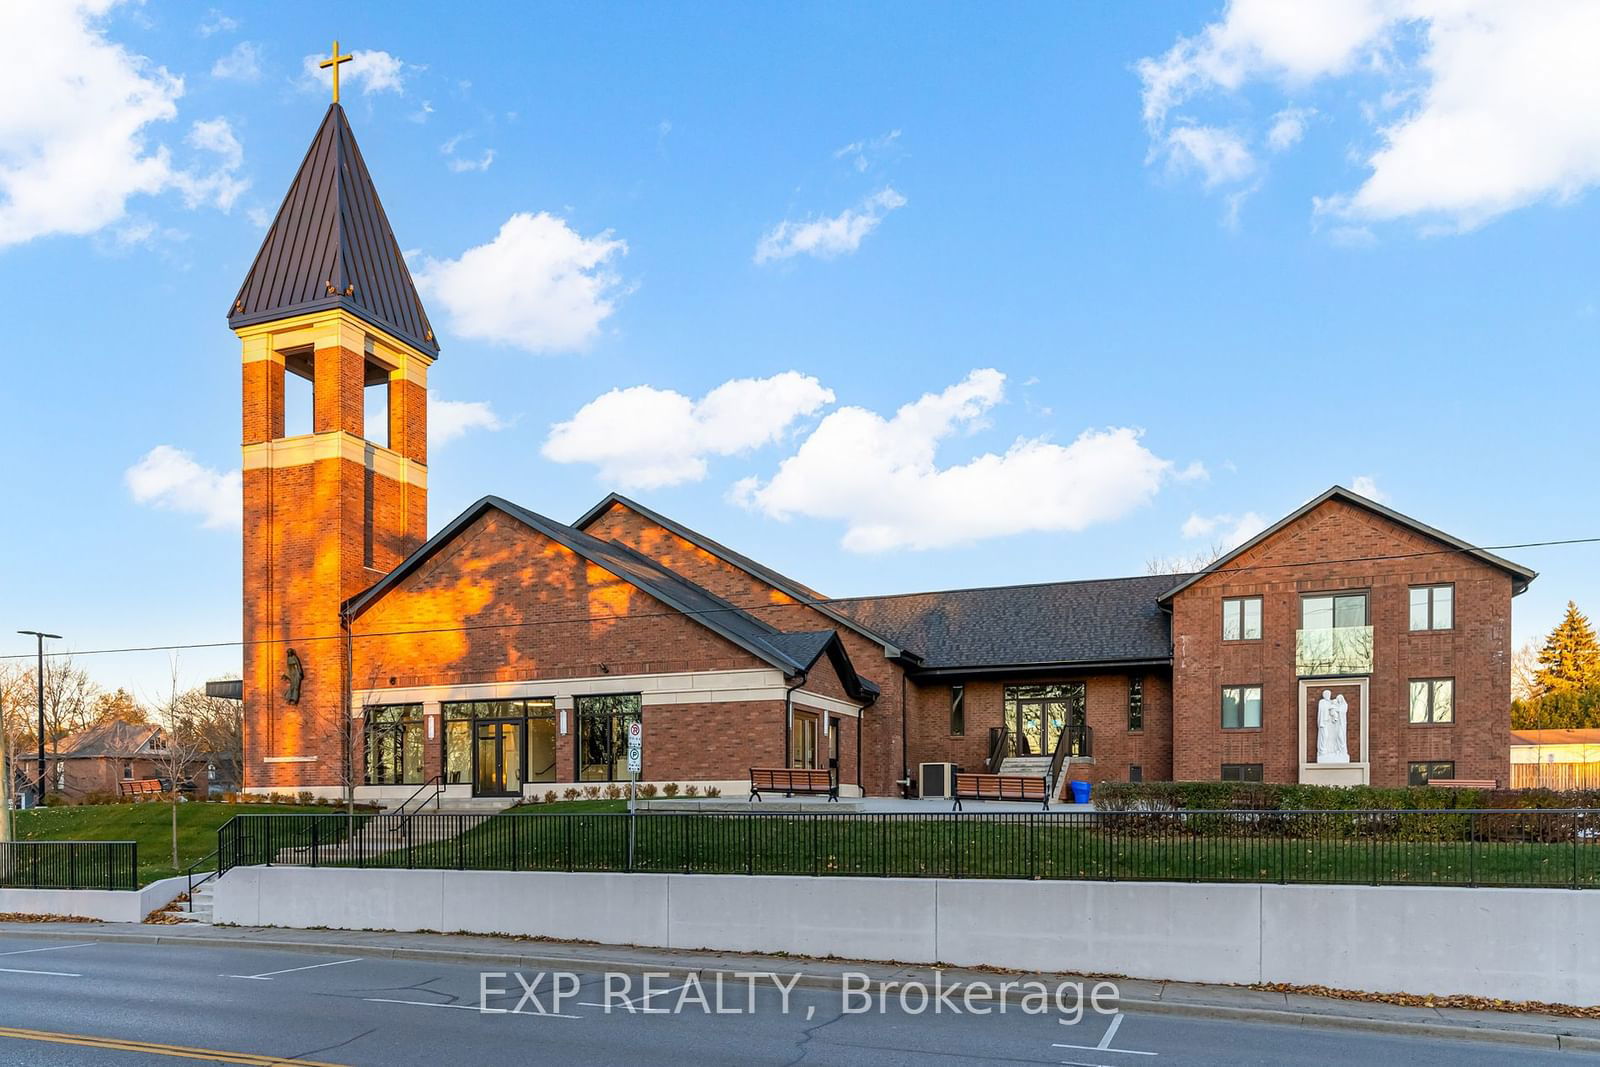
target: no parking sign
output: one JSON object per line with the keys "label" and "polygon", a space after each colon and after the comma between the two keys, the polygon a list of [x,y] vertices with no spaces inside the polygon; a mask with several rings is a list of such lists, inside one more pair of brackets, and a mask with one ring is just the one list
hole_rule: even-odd
{"label": "no parking sign", "polygon": [[642,768],[642,725],[640,721],[634,720],[628,723],[627,770],[634,775],[639,774]]}

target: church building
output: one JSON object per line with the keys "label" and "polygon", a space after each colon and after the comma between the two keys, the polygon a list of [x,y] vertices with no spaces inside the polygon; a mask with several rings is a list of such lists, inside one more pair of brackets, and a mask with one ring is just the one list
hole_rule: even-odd
{"label": "church building", "polygon": [[[631,498],[611,494],[566,523],[491,494],[428,536],[427,376],[441,351],[344,112],[334,97],[228,315],[243,350],[245,788],[398,801],[437,779],[448,796],[516,798],[626,780],[626,730],[637,721],[644,732],[642,780],[745,793],[751,768],[827,768],[844,796],[934,793],[952,766],[1099,781],[1183,779],[1397,785],[1462,778],[1508,785],[1511,603],[1535,572],[1340,487],[1331,488],[1200,572],[834,599]],[[311,432],[286,435],[286,393],[310,389]]]}

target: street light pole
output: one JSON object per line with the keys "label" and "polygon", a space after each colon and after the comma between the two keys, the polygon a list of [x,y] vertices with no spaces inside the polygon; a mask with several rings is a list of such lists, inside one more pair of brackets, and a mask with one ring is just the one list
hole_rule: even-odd
{"label": "street light pole", "polygon": [[47,638],[54,639],[61,639],[61,635],[29,630],[18,630],[19,634],[35,636],[37,641],[37,730],[38,800],[42,807],[46,791],[46,778],[47,774],[45,748],[45,684],[43,650],[43,640]]}

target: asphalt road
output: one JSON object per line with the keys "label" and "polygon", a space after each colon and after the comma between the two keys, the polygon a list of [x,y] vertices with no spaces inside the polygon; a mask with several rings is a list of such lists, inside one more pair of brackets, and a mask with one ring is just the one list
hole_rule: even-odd
{"label": "asphalt road", "polygon": [[[0,1065],[89,1065],[312,1062],[383,1067],[472,1064],[827,1064],[884,1065],[989,1062],[1148,1067],[1203,1065],[1405,1064],[1410,1067],[1594,1062],[1597,1058],[1502,1045],[1145,1014],[1099,1015],[1087,1010],[1077,1024],[1063,1025],[1060,1014],[1026,1014],[1020,1004],[982,1014],[905,1010],[891,991],[884,1012],[843,1013],[839,991],[794,987],[785,994],[767,977],[723,987],[685,987],[683,976],[654,978],[647,994],[638,975],[611,977],[592,971],[563,980],[560,1005],[552,997],[555,975],[484,977],[478,966],[375,958],[332,957],[277,950],[8,939],[0,943]],[[480,1011],[485,982],[488,1006],[503,1012]],[[526,1000],[522,983],[537,983]]]}

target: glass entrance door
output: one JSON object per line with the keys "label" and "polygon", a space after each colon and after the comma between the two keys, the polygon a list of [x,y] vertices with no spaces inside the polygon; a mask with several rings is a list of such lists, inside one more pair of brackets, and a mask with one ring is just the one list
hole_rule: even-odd
{"label": "glass entrance door", "polygon": [[475,796],[508,796],[520,794],[523,780],[522,755],[522,721],[488,720],[474,723],[474,763],[473,792]]}

